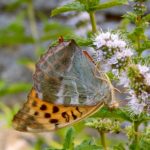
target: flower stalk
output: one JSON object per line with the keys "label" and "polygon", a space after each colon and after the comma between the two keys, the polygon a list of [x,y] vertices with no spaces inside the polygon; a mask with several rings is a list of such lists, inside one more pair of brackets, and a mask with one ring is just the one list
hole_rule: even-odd
{"label": "flower stalk", "polygon": [[106,140],[106,133],[102,131],[99,130],[99,131],[101,138],[101,143],[103,146],[104,150],[108,150]]}
{"label": "flower stalk", "polygon": [[135,136],[133,143],[134,141],[134,143],[136,147],[136,150],[138,148],[137,144],[138,145],[139,138],[138,135],[138,131],[139,123],[136,121],[134,121],[133,124],[135,134],[134,138]]}
{"label": "flower stalk", "polygon": [[95,12],[91,11],[92,12],[89,12],[90,19],[92,27],[92,32],[94,33],[98,32],[97,31],[96,23]]}

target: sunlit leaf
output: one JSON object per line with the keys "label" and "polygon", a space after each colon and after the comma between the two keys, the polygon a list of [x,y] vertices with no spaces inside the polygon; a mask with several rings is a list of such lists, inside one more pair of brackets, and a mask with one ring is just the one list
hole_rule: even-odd
{"label": "sunlit leaf", "polygon": [[73,128],[69,128],[67,131],[64,142],[63,147],[65,149],[74,150],[74,147],[73,149],[74,146],[74,142],[73,144],[74,140],[74,136],[76,136],[74,134],[75,132]]}
{"label": "sunlit leaf", "polygon": [[8,85],[4,87],[6,88],[0,89],[0,96],[2,96],[10,94],[14,94],[22,92],[29,91],[29,89],[30,89],[32,85],[28,83],[16,83],[12,84],[8,86]]}
{"label": "sunlit leaf", "polygon": [[91,11],[103,10],[104,9],[110,8],[115,6],[119,6],[125,4],[129,3],[128,2],[127,0],[113,0],[108,2],[102,3],[101,3],[90,8]]}
{"label": "sunlit leaf", "polygon": [[84,5],[77,1],[76,1],[69,3],[63,6],[57,8],[53,10],[52,9],[51,16],[59,15],[58,14],[71,11],[84,11]]}

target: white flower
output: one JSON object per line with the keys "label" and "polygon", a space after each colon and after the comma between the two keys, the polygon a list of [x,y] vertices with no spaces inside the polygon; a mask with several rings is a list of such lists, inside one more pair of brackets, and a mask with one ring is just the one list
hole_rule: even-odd
{"label": "white flower", "polygon": [[143,103],[139,103],[134,91],[132,90],[130,90],[129,93],[131,94],[130,97],[127,98],[131,101],[128,102],[128,104],[130,108],[134,113],[135,114],[141,114],[144,109],[145,103],[141,102]]}
{"label": "white flower", "polygon": [[111,34],[110,32],[105,32],[107,33],[103,33],[101,34],[102,38],[106,40],[110,38]]}
{"label": "white flower", "polygon": [[118,61],[115,55],[109,59],[108,59],[107,63],[110,65],[119,63],[118,62]]}
{"label": "white flower", "polygon": [[144,101],[148,100],[149,94],[146,92],[142,92],[140,96],[143,101]]}
{"label": "white flower", "polygon": [[119,76],[119,70],[117,69],[112,69],[112,73],[116,76]]}
{"label": "white flower", "polygon": [[130,108],[134,113],[134,114],[138,114],[137,115],[142,113],[144,109],[145,104],[143,103],[139,103],[138,104],[137,99],[134,98],[130,100],[128,104]]}
{"label": "white flower", "polygon": [[98,50],[97,53],[97,61],[102,61],[103,59],[103,51],[102,50]]}
{"label": "white flower", "polygon": [[150,73],[146,73],[144,77],[145,77],[146,84],[150,86]]}
{"label": "white flower", "polygon": [[111,70],[111,66],[108,64],[104,64],[101,66],[103,71],[106,72],[112,71]]}
{"label": "white flower", "polygon": [[106,44],[106,41],[100,37],[98,37],[100,36],[96,37],[95,41],[92,43],[98,48],[99,48]]}
{"label": "white flower", "polygon": [[113,43],[114,44],[112,40],[110,40],[106,42],[106,46],[109,47],[113,47]]}
{"label": "white flower", "polygon": [[119,38],[118,34],[111,34],[111,39],[114,40],[118,40]]}
{"label": "white flower", "polygon": [[125,56],[123,54],[122,52],[116,52],[116,54],[115,54],[117,58],[118,59],[120,59]]}
{"label": "white flower", "polygon": [[114,40],[112,46],[114,48],[115,48],[119,47],[118,40]]}
{"label": "white flower", "polygon": [[129,79],[127,76],[128,75],[124,72],[122,72],[121,76],[119,78],[119,85],[123,85],[125,87],[129,87],[130,80]]}
{"label": "white flower", "polygon": [[150,70],[150,68],[148,68],[148,67],[143,65],[143,66],[139,64],[138,63],[138,68],[140,72],[140,73],[144,75],[146,73]]}
{"label": "white flower", "polygon": [[118,40],[118,47],[123,48],[125,48],[126,44],[126,42],[122,40]]}
{"label": "white flower", "polygon": [[125,49],[123,52],[124,57],[127,56],[127,57],[131,57],[133,55],[133,51],[130,49]]}

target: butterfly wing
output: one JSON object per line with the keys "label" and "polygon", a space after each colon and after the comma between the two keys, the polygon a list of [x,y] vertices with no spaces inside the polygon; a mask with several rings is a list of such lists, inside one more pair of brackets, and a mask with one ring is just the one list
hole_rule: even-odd
{"label": "butterfly wing", "polygon": [[95,65],[90,61],[85,56],[82,51],[72,39],[71,41],[67,42],[63,42],[54,47],[49,49],[47,53],[43,55],[39,61],[36,66],[36,70],[33,76],[34,82],[34,86],[37,91],[39,96],[42,100],[57,104],[76,105],[94,105],[100,102],[101,101],[103,101],[102,97],[106,95],[110,95],[110,93],[108,85],[105,81],[98,79],[94,76],[94,71]]}
{"label": "butterfly wing", "polygon": [[36,66],[36,70],[33,76],[34,82],[34,86],[29,94],[28,99],[21,110],[16,114],[13,120],[13,125],[17,130],[22,131],[29,131],[34,132],[45,131],[49,131],[66,126],[73,123],[77,122],[93,113],[99,108],[103,105],[104,101],[109,100],[110,96],[110,92],[108,87],[107,82],[96,78],[93,73],[94,68],[95,68],[94,64],[85,57],[80,49],[72,39],[71,41],[67,42],[63,42],[58,45],[54,47],[49,49],[47,53],[43,55],[39,61]]}
{"label": "butterfly wing", "polygon": [[98,104],[100,105],[90,106],[79,106],[71,105],[73,106],[55,105],[55,104],[44,101],[38,98],[37,95],[36,91],[33,88],[28,96],[28,100],[27,101],[24,105],[22,109],[16,114],[13,120],[13,127],[17,130],[22,131],[35,132],[39,132],[57,130],[55,129],[61,128],[79,121],[87,116],[89,116],[91,113],[96,111],[98,107],[99,108],[104,104],[100,103]]}

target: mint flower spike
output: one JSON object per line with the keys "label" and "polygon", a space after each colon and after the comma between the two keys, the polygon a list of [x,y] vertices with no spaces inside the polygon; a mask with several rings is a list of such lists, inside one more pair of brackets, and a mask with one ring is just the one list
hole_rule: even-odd
{"label": "mint flower spike", "polygon": [[120,71],[125,69],[125,68],[128,64],[130,60],[130,58],[134,53],[132,49],[130,48],[129,43],[125,38],[122,37],[124,36],[120,34],[122,33],[113,33],[109,31],[105,32],[100,32],[94,36],[92,40],[93,40],[93,45],[95,46],[97,59],[96,60],[97,62],[101,62],[102,66],[102,70],[106,73],[112,71],[113,74],[117,76],[119,76]]}
{"label": "mint flower spike", "polygon": [[89,118],[85,124],[86,126],[94,128],[99,130],[100,131],[107,133],[110,132],[118,133],[121,129],[120,126],[120,122],[116,120],[112,120],[107,118],[90,118],[90,120]]}
{"label": "mint flower spike", "polygon": [[141,66],[143,65],[138,64],[138,68],[141,74],[144,76],[146,84],[150,86],[150,67],[144,66],[146,65]]}
{"label": "mint flower spike", "polygon": [[[150,115],[150,83],[149,85],[150,79],[150,67],[148,67],[144,65],[136,64],[138,65],[131,66],[128,71],[130,72],[128,76],[126,76],[127,80],[129,80],[128,87],[129,98],[128,96],[129,101],[128,103],[129,109],[133,114],[140,115],[140,114],[145,112],[148,115]],[[125,85],[125,82],[124,83]]]}

